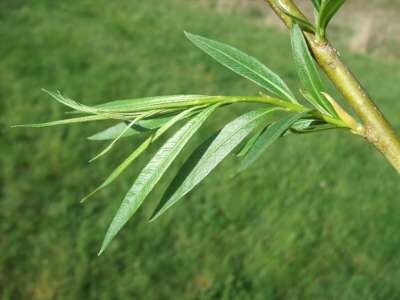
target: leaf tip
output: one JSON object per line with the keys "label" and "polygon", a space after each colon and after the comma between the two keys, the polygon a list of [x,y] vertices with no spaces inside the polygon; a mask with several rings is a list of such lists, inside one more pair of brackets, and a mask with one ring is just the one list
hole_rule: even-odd
{"label": "leaf tip", "polygon": [[184,33],[187,39],[189,39],[190,41],[194,41],[193,40],[195,36],[195,35],[187,31],[184,31]]}
{"label": "leaf tip", "polygon": [[94,157],[93,156],[90,160],[89,158],[89,164],[90,164],[96,160],[100,157],[103,156],[104,152],[103,154],[103,150],[102,152],[98,154]]}
{"label": "leaf tip", "polygon": [[54,98],[55,97],[55,93],[48,90],[44,88],[41,88],[41,91],[45,93]]}
{"label": "leaf tip", "polygon": [[110,237],[108,233],[107,233],[103,241],[99,251],[97,255],[100,256],[102,255],[107,248],[110,243],[112,239],[112,237]]}
{"label": "leaf tip", "polygon": [[159,212],[155,211],[151,216],[148,221],[148,223],[153,223],[157,218],[158,220],[159,214],[160,216]]}

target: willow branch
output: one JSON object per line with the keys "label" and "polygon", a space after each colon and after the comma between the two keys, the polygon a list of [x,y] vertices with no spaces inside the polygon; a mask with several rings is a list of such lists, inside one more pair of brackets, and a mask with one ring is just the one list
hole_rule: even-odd
{"label": "willow branch", "polygon": [[[311,50],[316,60],[322,69],[362,121],[365,129],[364,134],[365,138],[377,148],[400,174],[400,141],[392,127],[378,108],[370,98],[365,90],[360,83],[345,64],[341,60],[336,49],[332,46],[328,40],[318,41],[314,35],[309,33],[304,33],[307,39]],[[306,18],[292,0],[265,0],[272,8],[275,12],[289,28],[292,26],[292,21],[281,9],[282,5],[290,14],[302,18]]]}

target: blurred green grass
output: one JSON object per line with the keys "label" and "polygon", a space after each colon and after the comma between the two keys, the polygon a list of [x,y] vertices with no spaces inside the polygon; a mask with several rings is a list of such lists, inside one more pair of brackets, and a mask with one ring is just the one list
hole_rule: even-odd
{"label": "blurred green grass", "polygon": [[[63,109],[41,92],[40,88],[59,89],[67,95],[88,104],[119,98],[181,93],[236,94],[258,93],[257,88],[225,70],[189,44],[181,32],[187,30],[232,44],[259,58],[285,77],[296,88],[296,73],[291,65],[288,36],[255,24],[249,19],[236,16],[218,16],[178,0],[158,1],[58,1],[40,0],[32,2],[18,1],[0,1],[1,35],[0,54],[1,162],[0,187],[0,294],[2,299],[399,299],[400,250],[400,213],[398,177],[382,157],[363,141],[342,132],[326,133],[284,139],[275,145],[254,168],[235,178],[229,177],[237,165],[236,159],[229,159],[193,193],[157,222],[148,224],[147,219],[177,167],[167,177],[102,257],[96,256],[104,233],[125,192],[142,166],[150,156],[146,156],[116,183],[82,206],[78,200],[100,182],[127,153],[140,142],[140,138],[123,140],[106,158],[91,165],[86,162],[103,146],[84,139],[107,124],[96,124],[45,129],[10,129],[8,125],[57,119],[63,116]],[[384,111],[399,130],[400,62],[342,53]],[[197,143],[247,106],[227,109],[215,116],[196,138]]]}

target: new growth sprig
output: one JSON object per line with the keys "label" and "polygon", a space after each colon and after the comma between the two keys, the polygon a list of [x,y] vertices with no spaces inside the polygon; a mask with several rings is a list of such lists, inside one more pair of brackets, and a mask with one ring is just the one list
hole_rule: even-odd
{"label": "new growth sprig", "polygon": [[109,152],[117,143],[119,139],[139,135],[144,135],[143,143],[134,149],[95,190],[81,200],[84,201],[112,183],[159,138],[166,138],[164,143],[141,171],[126,194],[107,231],[99,255],[103,252],[117,234],[137,211],[144,201],[185,147],[188,147],[193,136],[217,110],[241,103],[259,104],[256,107],[229,121],[217,131],[212,134],[193,150],[166,190],[150,219],[155,220],[177,202],[182,199],[207,177],[229,154],[235,153],[240,161],[238,172],[242,172],[252,165],[278,139],[295,134],[305,134],[325,130],[342,129],[361,136],[366,135],[365,127],[359,123],[328,94],[308,42],[309,34],[320,40],[325,39],[326,26],[344,1],[313,0],[316,16],[316,24],[311,24],[301,15],[293,11],[288,1],[273,2],[274,9],[279,9],[283,17],[291,19],[291,40],[294,63],[297,70],[302,88],[299,93],[293,92],[280,77],[258,60],[229,45],[189,33],[185,33],[188,39],[196,46],[221,64],[237,74],[253,82],[262,89],[259,95],[241,96],[177,95],[113,101],[95,106],[87,106],[65,97],[59,93],[47,92],[52,98],[73,110],[75,115],[68,119],[39,124],[23,125],[33,127],[42,127],[67,124],[113,120],[116,124],[88,138],[95,141],[108,141],[107,145],[93,160]]}
{"label": "new growth sprig", "polygon": [[346,1],[342,0],[311,0],[313,6],[315,10],[315,17],[316,21],[313,25],[296,5],[293,0],[265,0],[271,7],[289,29],[296,25],[301,26],[313,56],[317,63],[351,107],[362,123],[362,127],[358,129],[365,139],[379,150],[399,174],[400,172],[400,139],[388,121],[370,97],[359,81],[342,60],[338,51],[335,49],[327,38],[326,31],[329,22]]}
{"label": "new growth sprig", "polygon": [[314,8],[314,12],[315,24],[313,24],[306,18],[301,14],[296,11],[292,12],[291,6],[286,5],[289,2],[282,0],[278,0],[279,7],[285,15],[287,15],[293,22],[298,24],[303,31],[315,34],[317,40],[321,41],[325,40],[326,34],[326,30],[330,22],[334,16],[345,2],[345,0],[311,0],[312,4]]}

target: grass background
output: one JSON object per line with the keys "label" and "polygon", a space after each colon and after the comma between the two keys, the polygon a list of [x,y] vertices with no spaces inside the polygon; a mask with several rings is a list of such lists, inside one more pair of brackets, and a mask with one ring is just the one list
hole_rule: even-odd
{"label": "grass background", "polygon": [[[104,145],[87,141],[86,137],[108,124],[77,125],[47,129],[9,129],[10,124],[36,122],[62,118],[64,109],[41,92],[40,88],[57,89],[88,104],[119,98],[185,93],[224,94],[228,95],[257,93],[258,89],[221,67],[185,41],[182,31],[187,30],[230,43],[259,58],[281,74],[294,87],[298,87],[295,71],[291,65],[288,35],[256,24],[250,18],[237,15],[220,16],[200,8],[192,1],[164,0],[104,1],[74,0],[68,1],[0,1],[0,107],[1,111],[0,178],[0,299],[398,299],[400,271],[400,210],[398,177],[382,157],[363,141],[340,131],[281,139],[252,169],[231,179],[238,162],[229,158],[194,192],[157,222],[148,224],[147,219],[167,184],[173,177],[177,164],[103,256],[96,256],[105,231],[123,196],[137,173],[150,156],[144,157],[117,182],[84,205],[79,204],[80,197],[91,191],[142,139],[132,138],[121,141],[111,154],[91,165],[86,162]],[[351,66],[387,115],[399,130],[400,62],[342,52],[342,56]],[[193,146],[248,106],[230,108],[214,116],[195,139]]]}

